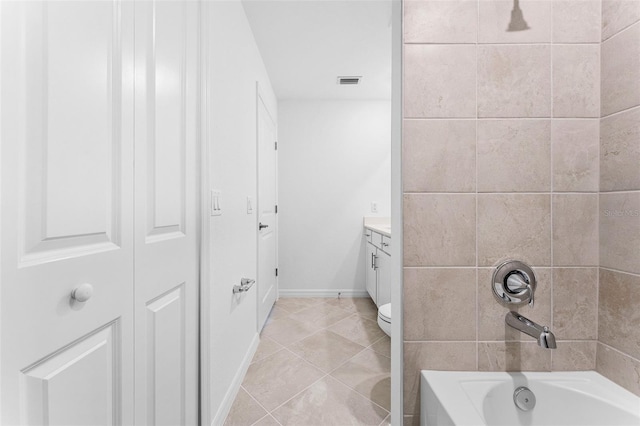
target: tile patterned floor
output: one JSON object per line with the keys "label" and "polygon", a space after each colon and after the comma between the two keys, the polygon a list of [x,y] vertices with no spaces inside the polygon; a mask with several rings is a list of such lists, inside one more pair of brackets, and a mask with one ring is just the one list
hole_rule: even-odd
{"label": "tile patterned floor", "polygon": [[286,298],[277,301],[262,332],[261,341],[225,423],[229,426],[305,426],[388,425],[390,405],[390,340],[377,326],[377,308],[369,298]]}

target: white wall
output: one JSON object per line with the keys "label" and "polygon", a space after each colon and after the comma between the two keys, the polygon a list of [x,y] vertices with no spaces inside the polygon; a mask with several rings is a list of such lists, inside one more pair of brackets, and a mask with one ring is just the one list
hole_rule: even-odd
{"label": "white wall", "polygon": [[[291,100],[279,102],[279,143],[278,147],[279,177],[279,284],[281,296],[308,292],[312,295],[327,291],[347,291],[365,292],[365,248],[362,236],[364,216],[390,216],[391,101],[341,101]],[[371,201],[378,202],[378,214],[371,213]]]}
{"label": "white wall", "polygon": [[260,85],[265,99],[273,113],[277,113],[277,102],[242,6],[239,1],[215,1],[206,3],[204,10],[203,34],[207,51],[208,71],[208,105],[205,118],[208,122],[207,136],[210,147],[210,188],[221,191],[220,206],[223,212],[220,217],[209,217],[210,238],[209,259],[210,359],[208,364],[210,371],[210,416],[217,424],[223,421],[257,343],[256,296],[255,289],[237,297],[232,294],[232,287],[244,277],[256,278],[256,214],[247,215],[246,196],[256,197],[256,80]]}

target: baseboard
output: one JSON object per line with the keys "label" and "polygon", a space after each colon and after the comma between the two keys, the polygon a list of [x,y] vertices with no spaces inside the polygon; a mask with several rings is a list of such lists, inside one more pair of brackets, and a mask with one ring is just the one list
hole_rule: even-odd
{"label": "baseboard", "polygon": [[337,289],[312,289],[308,290],[294,289],[279,289],[279,297],[285,298],[298,297],[338,297],[339,294],[340,297],[363,298],[370,297],[367,290]]}
{"label": "baseboard", "polygon": [[259,334],[256,333],[246,354],[227,391],[218,411],[212,421],[211,426],[223,425],[227,416],[240,389],[243,380],[260,342]]}

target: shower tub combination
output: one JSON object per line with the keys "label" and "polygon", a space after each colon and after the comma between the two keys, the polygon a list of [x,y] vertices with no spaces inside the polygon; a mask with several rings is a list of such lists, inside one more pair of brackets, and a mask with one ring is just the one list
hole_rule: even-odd
{"label": "shower tub combination", "polygon": [[572,372],[455,372],[426,370],[421,372],[421,426],[497,425],[512,426],[640,426],[640,398],[597,373],[593,371]]}

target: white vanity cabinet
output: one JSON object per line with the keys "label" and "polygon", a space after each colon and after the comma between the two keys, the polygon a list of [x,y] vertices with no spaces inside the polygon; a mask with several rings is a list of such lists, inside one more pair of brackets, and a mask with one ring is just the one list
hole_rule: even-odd
{"label": "white vanity cabinet", "polygon": [[391,281],[391,258],[390,254],[391,240],[389,236],[377,232],[369,228],[365,228],[366,248],[366,256],[365,260],[366,274],[366,288],[372,299],[378,307],[385,304],[390,303]]}
{"label": "white vanity cabinet", "polygon": [[373,301],[377,304],[377,278],[378,272],[375,266],[376,259],[377,253],[377,249],[369,240],[366,244],[366,257],[365,261],[366,265],[366,288],[371,297]]}

